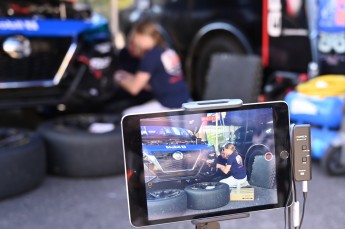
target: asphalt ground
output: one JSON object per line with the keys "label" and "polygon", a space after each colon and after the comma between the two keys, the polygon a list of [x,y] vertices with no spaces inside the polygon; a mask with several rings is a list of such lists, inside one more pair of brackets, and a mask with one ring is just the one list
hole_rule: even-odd
{"label": "asphalt ground", "polygon": [[[0,229],[81,229],[91,229],[134,228],[129,224],[125,183],[124,175],[120,176],[86,179],[79,179],[65,178],[47,175],[43,183],[34,190],[15,197],[0,200]],[[332,177],[325,175],[317,162],[313,162],[313,178],[309,185],[309,190],[303,227],[315,229],[322,228],[333,229],[340,229],[345,228],[345,181],[344,176]],[[253,212],[249,218],[221,222],[221,228],[266,229],[284,228],[284,208],[265,211]],[[1,112],[0,126],[19,126],[34,129],[43,119],[32,111],[22,112],[16,110],[9,112]],[[164,229],[185,229],[195,227],[188,221],[156,226],[151,228]],[[297,189],[301,190],[301,184],[297,182]],[[297,199],[302,200],[301,191]]]}
{"label": "asphalt ground", "polygon": [[[74,229],[80,228],[91,229],[132,228],[128,219],[128,215],[125,184],[125,180],[124,176],[111,177],[92,179],[76,179],[47,176],[42,185],[36,189],[22,195],[0,201],[0,228],[3,229],[45,229],[49,228]],[[316,229],[320,228],[335,229],[340,229],[345,227],[345,181],[344,177],[329,177],[322,172],[318,163],[313,162],[313,180],[310,182],[303,228],[309,228]],[[269,210],[251,213],[251,217],[249,218],[221,222],[221,228],[262,229],[277,229],[284,228],[284,209]],[[178,229],[185,229],[195,227],[188,221],[156,226],[151,228]],[[300,190],[301,183],[297,183],[297,189]],[[302,200],[301,195],[298,195],[299,200]]]}

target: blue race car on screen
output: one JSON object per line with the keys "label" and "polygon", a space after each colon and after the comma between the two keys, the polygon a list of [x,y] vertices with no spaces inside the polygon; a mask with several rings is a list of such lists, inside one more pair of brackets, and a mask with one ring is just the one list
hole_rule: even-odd
{"label": "blue race car on screen", "polygon": [[112,42],[112,36],[108,28],[108,22],[105,17],[92,11],[87,3],[73,0],[1,0],[0,6],[0,108],[6,108],[51,105],[63,104],[77,106],[77,105],[86,106],[99,105],[111,98],[114,93],[112,74],[114,70],[114,48]]}
{"label": "blue race car on screen", "polygon": [[180,127],[162,126],[142,126],[141,131],[143,150],[145,177],[145,182],[157,183],[158,182],[173,180],[183,180],[202,179],[213,175],[216,171],[216,154],[214,146],[205,141],[201,141],[200,139],[193,135],[192,131]]}

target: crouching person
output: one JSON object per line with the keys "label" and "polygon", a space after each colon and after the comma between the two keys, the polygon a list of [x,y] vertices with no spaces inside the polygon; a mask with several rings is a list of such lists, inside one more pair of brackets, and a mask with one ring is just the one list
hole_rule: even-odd
{"label": "crouching person", "polygon": [[228,177],[224,179],[220,180],[220,182],[225,183],[229,185],[229,187],[245,186],[248,185],[246,171],[243,162],[242,158],[238,153],[234,145],[230,143],[227,143],[224,147],[221,153],[221,156],[225,159],[227,159],[226,165],[217,164],[217,168],[221,170],[224,174],[228,174],[231,173],[231,176]]}
{"label": "crouching person", "polygon": [[154,112],[163,111],[176,108],[180,108],[183,103],[190,101],[190,94],[182,72],[181,64],[177,53],[173,50],[168,48],[157,26],[153,21],[147,19],[138,22],[131,32],[131,40],[136,48],[139,58],[139,66],[136,72],[132,74],[126,71],[122,70],[117,71],[114,75],[114,79],[117,84],[134,96],[138,95],[141,91],[145,90],[151,92],[153,96],[153,99],[141,105],[128,108],[123,113],[123,115],[127,114],[147,112]]}

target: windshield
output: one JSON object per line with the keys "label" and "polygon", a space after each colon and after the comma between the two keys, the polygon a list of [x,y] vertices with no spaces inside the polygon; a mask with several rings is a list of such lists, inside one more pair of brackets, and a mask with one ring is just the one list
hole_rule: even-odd
{"label": "windshield", "polygon": [[181,137],[190,138],[193,136],[191,132],[188,130],[181,128],[177,127],[159,126],[142,126],[141,129],[141,136],[144,137],[154,136],[157,137],[161,136],[162,137]]}

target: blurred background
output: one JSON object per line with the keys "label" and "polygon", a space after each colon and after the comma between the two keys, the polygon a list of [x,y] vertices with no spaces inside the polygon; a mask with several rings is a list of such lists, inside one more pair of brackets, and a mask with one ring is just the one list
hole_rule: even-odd
{"label": "blurred background", "polygon": [[[246,103],[273,101],[285,101],[289,107],[291,123],[311,125],[311,152],[313,176],[309,189],[303,228],[342,228],[345,223],[345,198],[342,191],[345,186],[345,135],[344,106],[345,84],[345,14],[343,1],[313,0],[281,0],[277,1],[225,0],[78,0],[3,0],[0,4],[0,222],[0,228],[132,228],[128,218],[120,119],[124,109],[150,101],[152,95],[142,94],[133,96],[114,82],[113,74],[123,67],[136,68],[141,59],[129,55],[129,65],[120,53],[130,46],[129,34],[134,25],[142,19],[149,18],[155,21],[168,46],[176,51],[181,61],[184,76],[193,100],[240,98]],[[285,228],[284,209],[251,213],[251,218],[222,222],[221,227],[262,228]],[[233,137],[238,142],[253,138],[253,130],[249,128]],[[157,228],[192,228],[191,222],[180,222],[175,224],[155,226]],[[301,191],[301,184],[297,182],[297,190]]]}

